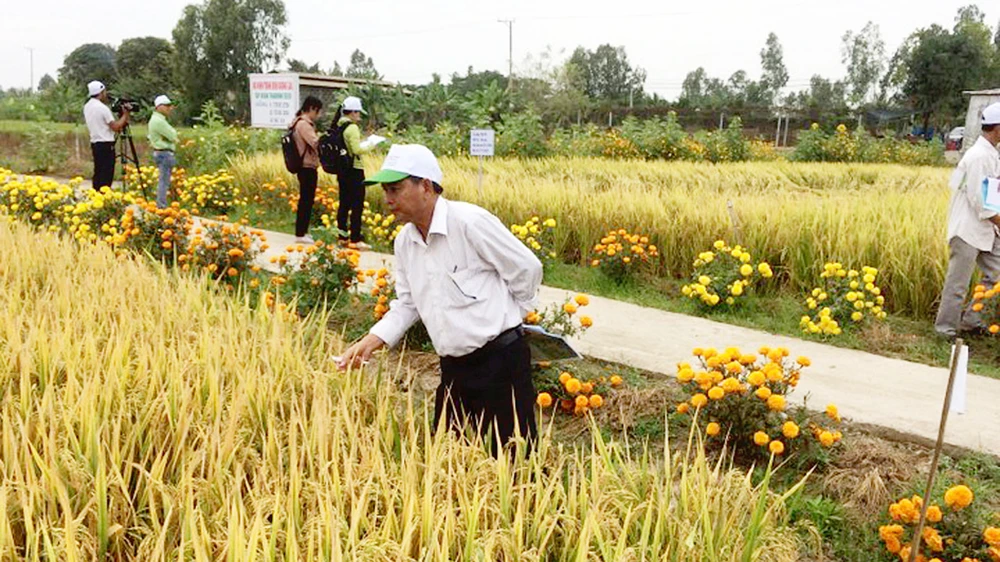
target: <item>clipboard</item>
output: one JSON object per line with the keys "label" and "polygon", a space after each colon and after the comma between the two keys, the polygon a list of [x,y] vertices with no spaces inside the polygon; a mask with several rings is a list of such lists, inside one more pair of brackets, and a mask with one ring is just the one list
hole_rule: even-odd
{"label": "clipboard", "polygon": [[984,178],[983,183],[983,193],[984,209],[1000,213],[1000,179],[996,178]]}
{"label": "clipboard", "polygon": [[577,359],[582,357],[562,336],[551,333],[538,326],[527,324],[524,328],[524,336],[529,346],[531,355],[531,362],[536,363],[542,361],[550,361],[570,359]]}

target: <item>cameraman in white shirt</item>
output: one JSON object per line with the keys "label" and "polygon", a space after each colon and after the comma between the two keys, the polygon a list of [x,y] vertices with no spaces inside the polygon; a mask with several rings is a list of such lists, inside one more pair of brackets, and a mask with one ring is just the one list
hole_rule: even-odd
{"label": "cameraman in white shirt", "polygon": [[98,81],[93,81],[88,84],[89,101],[85,104],[83,112],[89,132],[94,164],[93,189],[98,190],[104,186],[111,186],[113,180],[115,168],[115,133],[120,132],[128,123],[130,113],[126,107],[120,118],[115,120],[111,111],[107,105],[108,95],[104,84]]}
{"label": "cameraman in white shirt", "polygon": [[442,195],[442,172],[432,152],[422,145],[392,145],[380,172],[365,182],[383,185],[388,209],[405,225],[394,242],[396,297],[387,313],[364,338],[347,349],[341,361],[340,368],[367,360],[377,348],[396,345],[418,319],[422,320],[440,357],[442,379],[436,393],[435,424],[444,414],[449,426],[459,432],[466,417],[476,426],[494,452],[518,434],[526,438],[530,446],[537,437],[534,414],[535,391],[532,383],[529,347],[523,335],[522,318],[535,309],[542,276],[542,263],[492,213],[472,204],[446,200]]}
{"label": "cameraman in white shirt", "polygon": [[983,274],[982,283],[990,288],[1000,280],[1000,219],[997,212],[985,209],[983,195],[983,179],[1000,177],[1000,153],[997,148],[1000,138],[1000,103],[994,103],[985,108],[982,115],[982,134],[963,156],[952,177],[951,187],[955,190],[951,201],[947,234],[950,251],[947,274],[935,323],[935,330],[944,337],[953,338],[962,333],[973,333],[984,330],[979,313],[969,308],[963,312],[963,306],[977,262]]}

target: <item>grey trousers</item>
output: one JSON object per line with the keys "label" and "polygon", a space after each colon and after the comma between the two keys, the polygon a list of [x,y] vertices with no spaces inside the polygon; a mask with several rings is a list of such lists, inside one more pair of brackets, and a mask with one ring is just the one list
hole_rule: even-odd
{"label": "grey trousers", "polygon": [[971,311],[971,304],[963,311],[963,306],[977,262],[983,274],[981,283],[990,288],[1000,279],[1000,237],[995,237],[992,252],[981,251],[967,243],[959,237],[953,237],[949,242],[950,252],[947,272],[934,328],[939,334],[954,335],[959,331],[970,330],[983,326],[979,313]]}

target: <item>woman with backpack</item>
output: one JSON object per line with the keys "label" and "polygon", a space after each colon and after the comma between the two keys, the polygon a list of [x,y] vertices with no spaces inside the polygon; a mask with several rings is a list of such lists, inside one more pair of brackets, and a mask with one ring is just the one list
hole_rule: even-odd
{"label": "woman with backpack", "polygon": [[296,147],[302,158],[301,166],[297,174],[300,188],[295,233],[297,242],[313,243],[312,239],[308,233],[317,185],[319,160],[318,149],[319,137],[316,131],[315,123],[319,118],[322,112],[323,102],[314,96],[307,96],[298,112],[292,126]]}
{"label": "woman with backpack", "polygon": [[[337,122],[336,126],[342,130],[342,137],[348,154],[353,160],[353,165],[337,171],[337,177],[339,189],[338,227],[341,232],[349,232],[349,241],[360,250],[367,250],[371,247],[364,242],[361,235],[362,215],[365,199],[364,170],[361,155],[370,151],[372,146],[361,146],[361,132],[359,124],[365,112],[360,98],[350,95],[344,101],[341,107],[341,115]],[[348,241],[341,237],[342,242]]]}

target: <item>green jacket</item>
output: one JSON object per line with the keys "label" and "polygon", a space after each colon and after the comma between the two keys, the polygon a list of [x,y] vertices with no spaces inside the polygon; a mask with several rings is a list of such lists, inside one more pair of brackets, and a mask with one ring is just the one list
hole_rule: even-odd
{"label": "green jacket", "polygon": [[364,169],[361,155],[370,152],[372,147],[361,147],[361,132],[359,126],[351,121],[350,117],[344,116],[338,122],[338,127],[346,123],[351,123],[345,129],[343,134],[345,143],[349,154],[354,157],[354,169]]}
{"label": "green jacket", "polygon": [[148,137],[150,144],[154,150],[166,150],[175,151],[178,138],[178,133],[169,123],[163,114],[154,110],[148,124]]}

